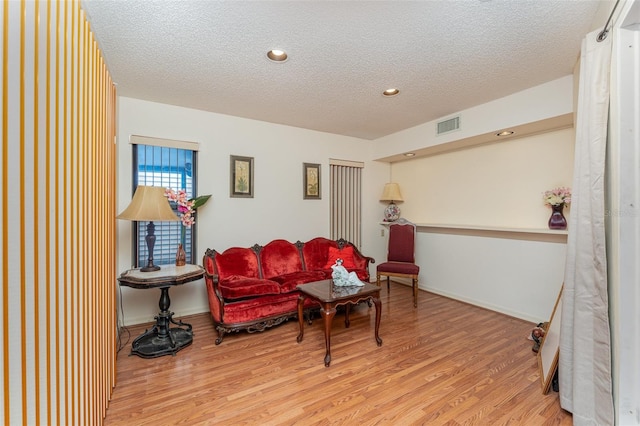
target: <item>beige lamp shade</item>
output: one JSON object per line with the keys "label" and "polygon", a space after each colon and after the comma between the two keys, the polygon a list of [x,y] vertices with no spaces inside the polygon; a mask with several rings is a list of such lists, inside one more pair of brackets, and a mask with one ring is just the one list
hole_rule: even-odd
{"label": "beige lamp shade", "polygon": [[138,186],[128,207],[115,218],[134,221],[178,221],[180,219],[171,208],[170,204],[164,194],[165,189],[163,187],[151,186]]}
{"label": "beige lamp shade", "polygon": [[387,183],[384,187],[382,197],[381,195],[380,201],[404,201],[401,194],[399,184],[395,183]]}

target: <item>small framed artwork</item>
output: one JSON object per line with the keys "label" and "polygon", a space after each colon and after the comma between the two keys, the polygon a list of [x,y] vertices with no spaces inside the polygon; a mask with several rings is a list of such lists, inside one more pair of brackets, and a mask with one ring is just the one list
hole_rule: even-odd
{"label": "small framed artwork", "polygon": [[253,157],[232,156],[230,158],[230,197],[247,198],[253,198],[254,192],[254,186],[253,171],[254,161]]}
{"label": "small framed artwork", "polygon": [[558,366],[559,354],[559,340],[562,309],[562,298],[563,286],[560,291],[553,310],[547,329],[539,347],[537,356],[541,380],[542,389],[542,393],[546,395],[549,391],[554,376]]}
{"label": "small framed artwork", "polygon": [[303,199],[321,199],[321,180],[320,174],[321,164],[303,163]]}

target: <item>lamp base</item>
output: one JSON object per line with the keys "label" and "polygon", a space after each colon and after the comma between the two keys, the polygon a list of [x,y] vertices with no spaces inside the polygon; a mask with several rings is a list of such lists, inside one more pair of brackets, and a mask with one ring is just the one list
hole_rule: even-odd
{"label": "lamp base", "polygon": [[161,269],[161,267],[156,265],[148,265],[139,269],[142,272],[148,272],[157,271]]}
{"label": "lamp base", "polygon": [[398,206],[394,203],[392,201],[386,208],[384,212],[384,221],[387,222],[392,222],[398,220],[400,217],[400,210]]}
{"label": "lamp base", "polygon": [[150,272],[160,270],[160,266],[154,265],[153,262],[153,251],[156,239],[155,232],[155,226],[151,220],[147,226],[147,234],[145,238],[148,250],[148,261],[146,266],[139,269],[142,272]]}

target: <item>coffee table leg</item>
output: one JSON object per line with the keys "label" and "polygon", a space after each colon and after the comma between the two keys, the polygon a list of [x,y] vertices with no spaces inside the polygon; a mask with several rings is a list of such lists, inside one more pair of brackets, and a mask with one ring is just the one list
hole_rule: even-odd
{"label": "coffee table leg", "polygon": [[321,309],[321,313],[324,321],[325,334],[326,354],[324,360],[325,366],[328,367],[331,361],[330,344],[330,337],[332,320],[336,313],[336,310],[334,306],[326,306]]}
{"label": "coffee table leg", "polygon": [[300,294],[298,299],[298,303],[297,307],[298,311],[299,329],[299,334],[297,337],[297,342],[299,343],[302,341],[304,332],[304,323],[303,310],[304,300],[305,298],[303,294]]}
{"label": "coffee table leg", "polygon": [[349,328],[350,324],[349,316],[350,314],[351,303],[347,303],[345,306],[345,328]]}
{"label": "coffee table leg", "polygon": [[375,338],[378,346],[382,346],[382,340],[379,336],[379,327],[381,318],[381,302],[379,298],[374,296],[373,301],[376,309],[375,328]]}

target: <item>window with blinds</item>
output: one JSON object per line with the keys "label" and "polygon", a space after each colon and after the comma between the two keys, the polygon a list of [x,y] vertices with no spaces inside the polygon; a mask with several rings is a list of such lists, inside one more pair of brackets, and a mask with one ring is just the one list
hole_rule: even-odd
{"label": "window with blinds", "polygon": [[[162,146],[133,144],[133,192],[140,185],[171,188],[177,191],[181,189],[186,191],[188,198],[193,198],[196,191],[196,163],[197,151],[193,150]],[[178,244],[182,242],[186,253],[187,263],[196,264],[195,251],[195,230],[196,224],[184,229],[184,241],[182,237],[182,224],[179,220],[174,222],[154,222],[156,239],[153,256],[155,265],[174,264]],[[148,258],[148,251],[145,239],[147,222],[134,222],[133,252],[135,257],[134,262],[137,267],[144,265]],[[172,205],[175,211],[177,206]]]}
{"label": "window with blinds", "polygon": [[330,159],[330,184],[331,188],[330,201],[330,216],[331,238],[336,239],[343,238],[349,241],[358,247],[361,247],[362,189],[362,173],[363,163],[351,161]]}

